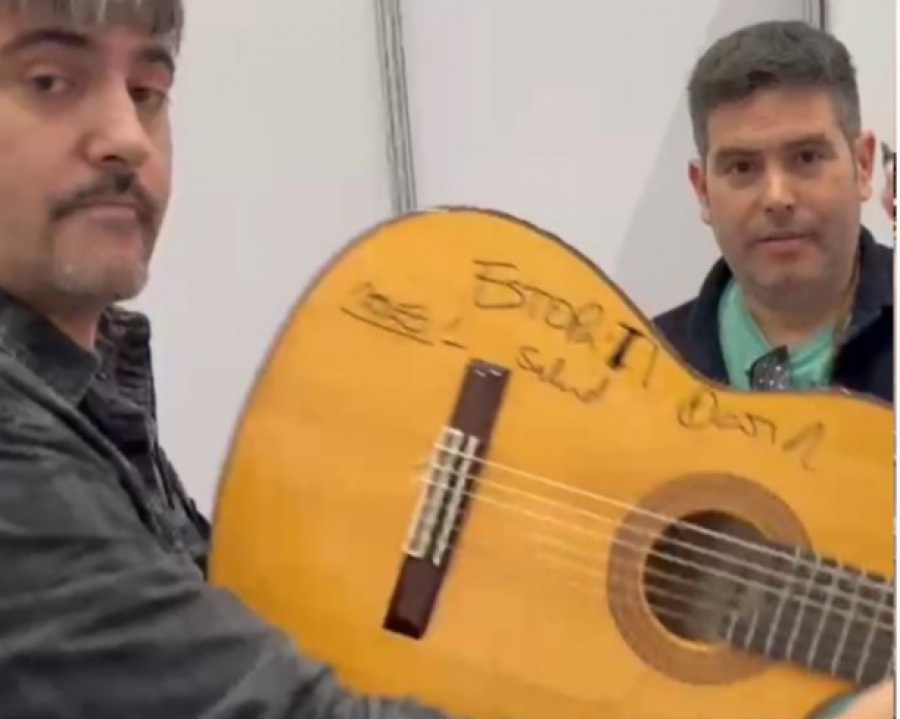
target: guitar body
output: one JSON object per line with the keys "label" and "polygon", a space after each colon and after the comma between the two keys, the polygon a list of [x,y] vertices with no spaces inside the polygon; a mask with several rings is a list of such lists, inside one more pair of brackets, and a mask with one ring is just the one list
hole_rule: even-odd
{"label": "guitar body", "polygon": [[[866,684],[891,671],[875,632],[853,622],[857,614],[893,626],[893,411],[886,405],[833,392],[794,394],[741,393],[710,384],[686,367],[621,292],[594,266],[554,237],[513,218],[476,209],[428,211],[379,226],[346,248],[320,275],[288,318],[249,397],[223,477],[215,518],[211,578],[296,639],[301,651],[332,666],[348,688],[380,696],[409,696],[460,717],[531,719],[800,719],[853,689],[853,672]],[[890,611],[878,604],[878,585],[815,573],[828,557],[881,576],[890,586]],[[845,631],[825,611],[844,603]],[[772,660],[773,651],[795,661]]]}

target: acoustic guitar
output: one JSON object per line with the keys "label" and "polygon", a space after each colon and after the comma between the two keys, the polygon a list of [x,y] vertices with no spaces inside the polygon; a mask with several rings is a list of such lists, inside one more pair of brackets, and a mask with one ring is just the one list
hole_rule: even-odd
{"label": "acoustic guitar", "polygon": [[823,716],[840,697],[892,675],[894,651],[893,518],[894,426],[892,408],[873,400],[825,390],[805,393],[746,393],[709,383],[686,366],[624,294],[591,262],[546,232],[497,212],[452,207],[422,212],[380,225],[346,247],[316,279],[289,316],[257,379],[234,437],[216,508],[210,577],[295,639],[301,650],[332,665],[347,688],[381,696],[409,696],[460,717],[534,719],[795,719]]}

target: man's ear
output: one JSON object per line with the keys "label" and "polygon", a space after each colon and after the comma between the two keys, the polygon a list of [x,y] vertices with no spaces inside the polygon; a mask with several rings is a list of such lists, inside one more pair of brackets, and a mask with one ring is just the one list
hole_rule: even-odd
{"label": "man's ear", "polygon": [[701,220],[708,225],[710,224],[710,218],[708,198],[707,176],[701,159],[690,161],[688,169],[689,179],[699,202]]}
{"label": "man's ear", "polygon": [[856,166],[857,180],[860,201],[865,202],[871,198],[873,193],[873,182],[877,160],[878,142],[873,132],[863,131],[854,143],[854,161]]}

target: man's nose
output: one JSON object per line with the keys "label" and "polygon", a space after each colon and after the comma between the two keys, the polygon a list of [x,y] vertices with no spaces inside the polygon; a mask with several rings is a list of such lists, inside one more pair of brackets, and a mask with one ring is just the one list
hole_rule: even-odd
{"label": "man's nose", "polygon": [[86,152],[88,160],[96,166],[117,165],[126,165],[133,169],[141,167],[148,159],[152,151],[151,141],[138,110],[129,91],[124,88],[109,88],[86,110],[90,115]]}
{"label": "man's nose", "polygon": [[793,183],[786,173],[775,170],[768,173],[765,178],[763,201],[766,212],[775,215],[792,213],[796,204],[796,200]]}

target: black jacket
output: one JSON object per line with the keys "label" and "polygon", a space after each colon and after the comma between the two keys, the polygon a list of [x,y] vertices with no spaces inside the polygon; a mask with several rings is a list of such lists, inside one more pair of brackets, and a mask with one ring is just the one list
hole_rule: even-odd
{"label": "black jacket", "polygon": [[300,654],[290,637],[259,619],[229,592],[206,583],[203,571],[209,527],[188,498],[157,440],[149,323],[142,315],[112,310],[104,320],[96,354],[79,348],[43,318],[0,292],[0,718],[47,719],[51,717],[236,719],[241,716],[280,719],[447,719],[445,715],[405,701],[363,697],[345,690],[326,666]]}
{"label": "black jacket", "polygon": [[[864,227],[860,239],[860,275],[850,323],[840,345],[834,365],[833,384],[856,393],[872,395],[893,405],[894,399],[894,251],[877,243]],[[688,364],[712,381],[728,384],[728,376],[718,335],[718,306],[721,295],[732,275],[724,260],[720,259],[713,267],[705,280],[697,297],[655,318],[656,327]]]}

